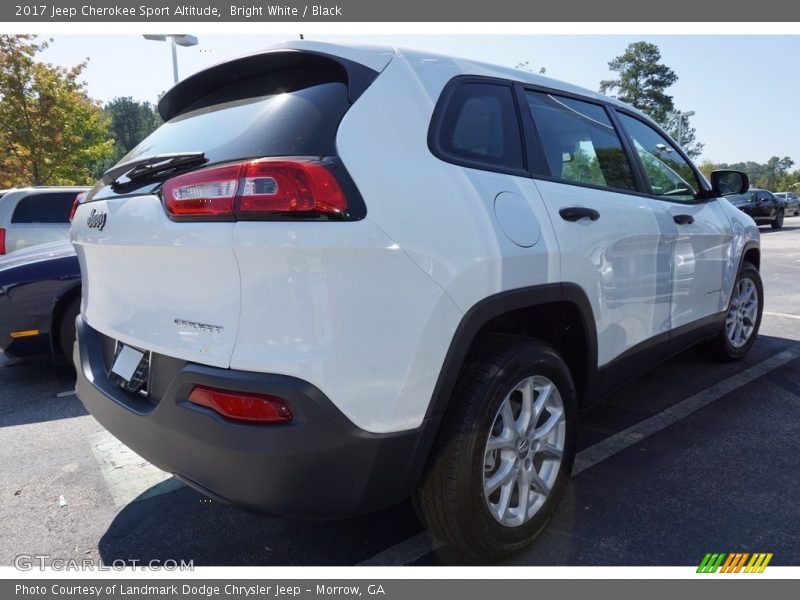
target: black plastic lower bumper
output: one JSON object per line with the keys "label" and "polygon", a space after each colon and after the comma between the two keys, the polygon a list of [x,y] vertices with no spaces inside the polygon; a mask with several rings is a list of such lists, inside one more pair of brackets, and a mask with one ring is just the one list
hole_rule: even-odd
{"label": "black plastic lower bumper", "polygon": [[[406,498],[418,481],[439,423],[439,417],[427,418],[418,429],[388,434],[371,434],[360,429],[345,417],[319,389],[304,381],[292,377],[221,369],[167,359],[155,364],[162,382],[160,397],[148,399],[125,391],[107,378],[107,359],[102,351],[107,339],[78,318],[76,353],[77,393],[84,405],[103,426],[142,457],[216,499],[277,515],[320,519],[345,517],[397,504]],[[289,424],[255,425],[230,421],[208,409],[187,402],[191,389],[198,384],[229,390],[268,393],[286,399],[295,417]]]}

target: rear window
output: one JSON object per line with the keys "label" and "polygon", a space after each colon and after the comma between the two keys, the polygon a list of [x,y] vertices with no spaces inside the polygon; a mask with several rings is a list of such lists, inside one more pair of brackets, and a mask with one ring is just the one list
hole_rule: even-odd
{"label": "rear window", "polygon": [[19,201],[13,213],[11,223],[68,223],[72,205],[78,191],[70,192],[60,192],[31,194],[26,196]]}
{"label": "rear window", "polygon": [[[333,81],[306,84],[291,91],[276,91],[274,81],[265,81],[259,86],[259,78],[238,84],[228,85],[198,100],[183,113],[164,124],[129,153],[122,161],[163,153],[203,151],[211,164],[240,159],[273,156],[330,156],[336,153],[335,138],[339,123],[349,106],[347,86],[343,82]],[[258,93],[266,89],[270,93]]]}

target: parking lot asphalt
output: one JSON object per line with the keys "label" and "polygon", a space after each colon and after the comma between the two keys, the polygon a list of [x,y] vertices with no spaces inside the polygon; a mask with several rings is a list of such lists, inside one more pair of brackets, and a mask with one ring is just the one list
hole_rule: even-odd
{"label": "parking lot asphalt", "polygon": [[[576,469],[563,501],[545,532],[533,546],[504,564],[529,565],[697,565],[706,552],[772,552],[774,565],[800,565],[800,476],[800,217],[791,217],[781,232],[762,228],[762,269],[766,301],[761,333],[749,356],[739,363],[717,364],[690,349],[614,393],[584,417],[579,430]],[[127,560],[193,560],[195,565],[247,565],[462,564],[465,560],[424,533],[408,504],[341,522],[307,522],[268,517],[211,502],[138,458],[101,429],[74,395],[60,395],[74,387],[72,368],[41,362],[0,368],[0,447],[3,453],[0,475],[0,565],[11,565],[18,554],[45,554],[62,559]]]}

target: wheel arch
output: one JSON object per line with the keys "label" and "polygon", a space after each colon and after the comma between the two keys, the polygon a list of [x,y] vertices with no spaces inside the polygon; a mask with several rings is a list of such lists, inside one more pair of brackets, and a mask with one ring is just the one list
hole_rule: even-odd
{"label": "wheel arch", "polygon": [[752,264],[760,271],[760,247],[756,242],[752,241],[744,245],[739,267],[740,272],[744,262],[748,262]]}
{"label": "wheel arch", "polygon": [[483,299],[466,312],[458,326],[449,347],[432,395],[427,417],[444,414],[447,408],[463,365],[473,345],[482,335],[490,333],[508,333],[535,337],[553,345],[562,355],[574,377],[581,409],[598,398],[597,340],[595,323],[591,305],[584,291],[575,284],[557,283],[509,290]]}

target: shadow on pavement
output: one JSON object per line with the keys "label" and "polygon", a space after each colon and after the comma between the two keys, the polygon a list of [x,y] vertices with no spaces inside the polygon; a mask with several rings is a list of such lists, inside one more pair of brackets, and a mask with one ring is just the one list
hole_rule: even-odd
{"label": "shadow on pavement", "polygon": [[[104,564],[115,561],[193,560],[195,566],[252,565],[353,565],[421,531],[421,527],[409,503],[348,520],[319,522],[290,520],[257,514],[210,501],[187,486],[174,492],[132,502],[119,513],[97,545]],[[324,503],[325,489],[320,489],[320,501]]]}
{"label": "shadow on pavement", "polygon": [[44,360],[39,362],[34,362],[0,367],[0,427],[5,427],[57,420],[84,416],[88,414],[81,403],[75,395],[60,397],[56,394],[73,390],[75,385],[75,373],[72,365],[58,364]]}

